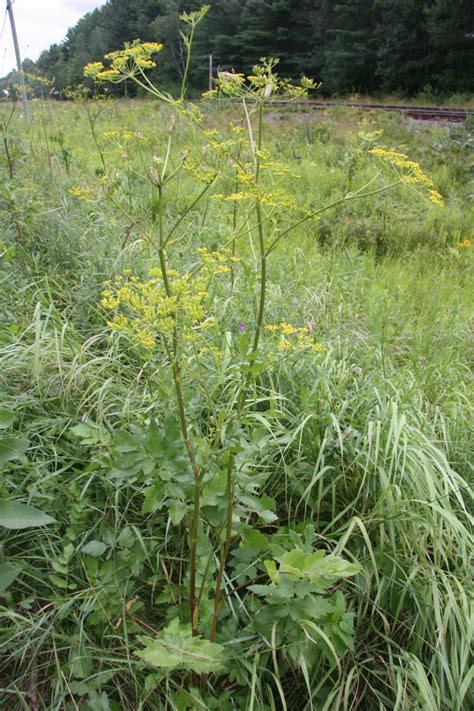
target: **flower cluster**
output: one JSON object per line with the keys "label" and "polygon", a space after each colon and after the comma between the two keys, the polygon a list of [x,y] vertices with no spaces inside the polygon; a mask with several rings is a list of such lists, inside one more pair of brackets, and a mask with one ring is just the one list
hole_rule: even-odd
{"label": "flower cluster", "polygon": [[417,162],[410,160],[406,154],[402,152],[382,147],[378,147],[369,150],[370,154],[374,155],[387,162],[396,169],[401,179],[406,185],[414,187],[423,187],[427,188],[428,198],[431,202],[439,207],[445,207],[444,200],[440,193],[436,190],[432,181],[423,171],[421,167]]}
{"label": "flower cluster", "polygon": [[109,62],[108,68],[101,62],[95,62],[87,64],[84,68],[83,72],[85,76],[92,79],[96,82],[111,81],[116,83],[122,81],[127,78],[142,74],[144,70],[154,68],[156,64],[151,57],[162,49],[162,44],[151,42],[140,42],[140,40],[136,40],[128,44],[126,42],[123,49],[111,52],[105,55],[104,59]]}
{"label": "flower cluster", "polygon": [[216,171],[211,168],[205,164],[201,161],[196,161],[188,160],[183,166],[186,171],[192,175],[197,180],[205,184],[209,185],[213,183],[216,178]]}
{"label": "flower cluster", "polygon": [[276,347],[280,350],[288,350],[307,349],[316,352],[325,352],[325,347],[314,339],[308,327],[297,327],[285,322],[277,324],[270,324],[265,326],[265,330],[277,335],[279,339]]}
{"label": "flower cluster", "polygon": [[219,72],[215,81],[215,88],[202,94],[204,98],[214,98],[218,97],[231,98],[243,98],[266,99],[279,94],[294,98],[305,98],[310,90],[318,87],[311,78],[303,77],[299,86],[293,84],[286,79],[280,78],[274,69],[280,60],[269,58],[260,58],[260,64],[254,66],[250,75],[246,76],[242,73],[223,71]]}
{"label": "flower cluster", "polygon": [[471,241],[468,239],[466,239],[462,241],[458,243],[457,242],[457,247],[460,248],[469,248],[471,245]]}
{"label": "flower cluster", "polygon": [[84,201],[89,200],[92,196],[92,192],[90,189],[79,186],[74,186],[70,188],[69,187],[68,192],[71,196],[75,197],[80,200]]}
{"label": "flower cluster", "polygon": [[229,263],[237,260],[228,249],[217,252],[211,252],[202,247],[198,251],[200,258],[200,265],[193,270],[180,274],[174,270],[168,270],[166,286],[160,268],[151,268],[143,281],[129,270],[104,284],[101,303],[105,309],[115,312],[113,319],[108,322],[109,327],[114,331],[126,334],[133,343],[146,350],[153,350],[160,342],[166,349],[178,328],[182,333],[182,340],[186,343],[198,344],[208,329],[215,325],[214,319],[206,316],[205,302],[212,279],[229,271]]}

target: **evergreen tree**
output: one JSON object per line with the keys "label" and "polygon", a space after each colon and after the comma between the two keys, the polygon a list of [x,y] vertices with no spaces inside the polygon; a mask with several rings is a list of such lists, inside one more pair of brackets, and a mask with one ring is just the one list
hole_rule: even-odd
{"label": "evergreen tree", "polygon": [[[474,0],[319,0],[209,0],[212,7],[196,34],[190,81],[198,90],[207,87],[208,57],[212,52],[215,67],[247,72],[263,56],[280,58],[279,73],[294,77],[305,74],[323,82],[323,92],[343,94],[353,91],[373,92],[379,89],[413,95],[429,84],[435,92],[450,93],[457,91],[472,92],[474,88]],[[154,76],[164,85],[180,82],[184,67],[184,49],[181,36],[180,12],[197,10],[205,0],[108,0],[104,5],[83,17],[67,34],[63,43],[53,45],[39,56],[35,72],[53,81],[57,89],[83,81],[82,70],[86,63],[99,60],[103,54],[135,39],[158,41],[164,44]],[[11,78],[1,86],[12,85]]]}
{"label": "evergreen tree", "polygon": [[375,34],[378,47],[377,51],[376,74],[380,81],[380,88],[385,91],[395,91],[410,95],[414,93],[429,82],[430,65],[428,36],[425,24],[425,14],[424,10],[426,5],[418,0],[376,0],[375,6],[378,12],[378,20]]}
{"label": "evergreen tree", "polygon": [[472,93],[474,89],[474,2],[470,0],[435,0],[426,6],[426,25],[430,43],[430,59],[431,75],[428,80],[440,93],[452,93],[458,91]]}
{"label": "evergreen tree", "polygon": [[324,54],[323,72],[322,76],[325,90],[330,92],[345,93],[356,91],[372,91],[377,88],[376,65],[376,21],[377,13],[374,7],[374,0],[347,0],[333,6]]}

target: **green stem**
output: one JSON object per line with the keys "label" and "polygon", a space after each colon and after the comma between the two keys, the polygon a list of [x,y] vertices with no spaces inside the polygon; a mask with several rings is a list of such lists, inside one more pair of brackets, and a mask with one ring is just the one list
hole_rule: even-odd
{"label": "green stem", "polygon": [[104,173],[105,174],[107,170],[104,156],[99,144],[96,133],[95,128],[95,121],[92,117],[91,112],[89,107],[86,102],[86,110],[94,142],[99,155]]}
{"label": "green stem", "polygon": [[[248,368],[242,389],[237,400],[237,418],[239,418],[245,402],[247,392],[253,377],[251,369],[256,360],[263,323],[265,308],[265,303],[267,276],[267,260],[264,237],[262,207],[258,197],[255,204],[257,219],[258,238],[260,257],[260,284],[258,298],[258,306],[255,331],[252,347],[249,357]],[[221,590],[223,577],[232,539],[232,523],[234,503],[234,496],[232,476],[234,463],[234,455],[230,452],[227,465],[227,502],[226,525],[226,537],[222,549],[215,587],[214,610],[210,631],[210,640],[213,641],[215,637],[222,600]],[[249,124],[249,134],[255,161],[255,185],[258,185],[260,175],[261,151],[263,136],[263,101],[260,101],[259,108],[258,134],[257,141],[257,151],[254,146],[250,123]]]}
{"label": "green stem", "polygon": [[190,64],[192,44],[194,33],[195,26],[193,22],[189,37],[185,40],[187,53],[185,69],[182,80],[180,96],[180,100],[183,101],[185,97],[186,91],[186,86],[188,73]]}
{"label": "green stem", "polygon": [[181,223],[189,213],[203,197],[213,184],[215,180],[215,177],[212,182],[208,183],[205,187],[199,194],[193,202],[185,210],[180,216],[168,233],[164,240],[163,244],[164,248],[168,243],[171,237],[175,231]]}
{"label": "green stem", "polygon": [[230,452],[227,465],[227,484],[226,488],[227,492],[226,532],[225,539],[222,549],[215,587],[214,609],[210,632],[210,642],[214,641],[218,622],[219,614],[222,604],[222,581],[226,563],[230,549],[232,536],[233,500],[233,483],[232,479],[234,455]]}
{"label": "green stem", "polygon": [[[193,636],[198,636],[199,612],[199,606],[196,599],[197,557],[197,540],[200,511],[201,484],[202,474],[196,458],[193,446],[189,436],[185,405],[180,373],[177,326],[175,321],[172,337],[172,370],[178,409],[178,415],[181,432],[193,473],[194,479],[194,494],[193,511],[190,528],[190,572],[189,605]],[[159,245],[158,252],[163,282],[167,296],[171,296],[172,292],[169,281],[164,248],[164,222],[163,181],[164,177],[162,174],[160,184],[158,185],[159,197]]]}
{"label": "green stem", "polygon": [[358,192],[344,196],[312,213],[304,217],[279,234],[272,242],[266,252],[267,256],[274,250],[279,241],[297,227],[309,220],[312,219],[325,211],[345,202],[371,196],[391,189],[402,182],[402,179],[381,188],[364,193]]}

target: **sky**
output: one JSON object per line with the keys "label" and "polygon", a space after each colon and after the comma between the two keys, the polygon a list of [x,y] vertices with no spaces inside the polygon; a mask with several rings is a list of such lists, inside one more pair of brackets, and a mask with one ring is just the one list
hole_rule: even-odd
{"label": "sky", "polygon": [[[22,59],[27,57],[33,60],[37,59],[42,50],[46,49],[53,43],[58,43],[64,38],[68,28],[73,26],[84,14],[104,4],[106,0],[14,0],[12,5],[14,14]],[[6,14],[6,0],[0,0],[0,66],[0,77],[6,75],[16,64],[11,31],[9,20]]]}

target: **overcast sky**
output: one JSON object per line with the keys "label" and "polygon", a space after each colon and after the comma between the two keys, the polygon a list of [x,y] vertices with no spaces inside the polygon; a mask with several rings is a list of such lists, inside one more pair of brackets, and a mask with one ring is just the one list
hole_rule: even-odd
{"label": "overcast sky", "polygon": [[[53,43],[58,43],[64,38],[68,28],[74,25],[80,17],[91,10],[104,4],[106,0],[13,0],[13,8],[22,58],[36,59],[42,50],[46,49]],[[5,14],[6,0],[0,0],[0,77],[6,75],[15,65],[15,58],[9,21]]]}

